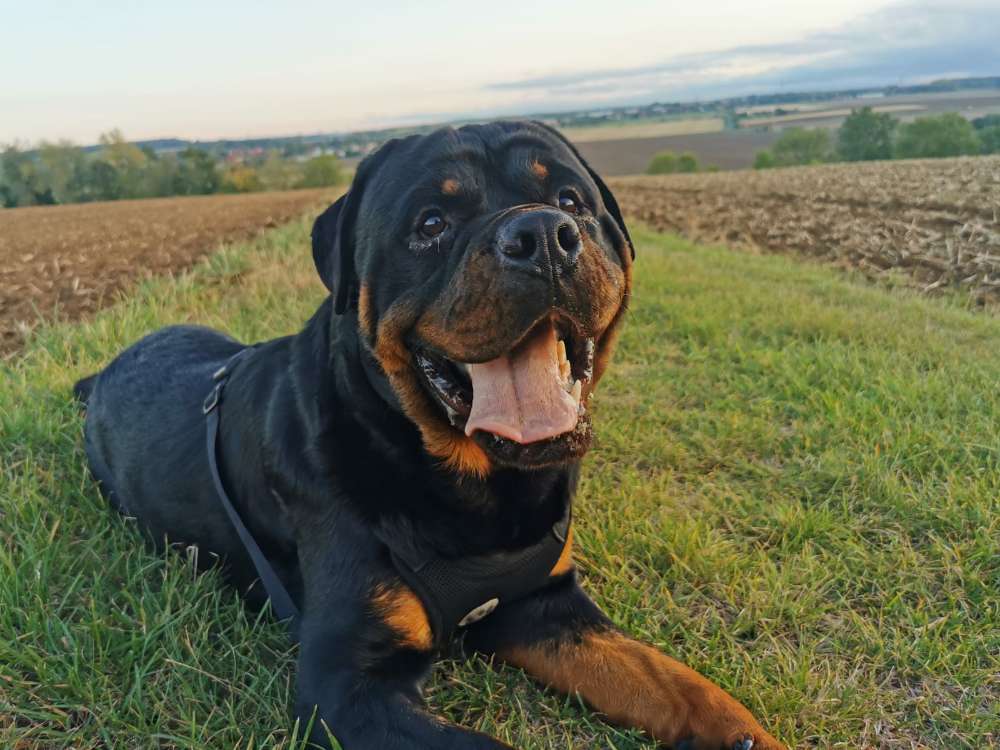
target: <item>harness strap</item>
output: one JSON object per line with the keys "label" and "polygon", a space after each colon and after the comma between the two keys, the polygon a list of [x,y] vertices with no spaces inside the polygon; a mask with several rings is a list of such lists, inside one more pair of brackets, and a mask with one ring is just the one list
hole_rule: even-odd
{"label": "harness strap", "polygon": [[[564,550],[571,521],[571,506],[567,505],[564,515],[538,542],[524,549],[456,559],[440,557],[432,553],[405,553],[386,542],[395,568],[406,583],[412,587],[427,611],[436,645],[442,646],[456,630],[472,624],[491,614],[498,606],[527,596],[546,585],[550,573]],[[204,401],[203,412],[206,417],[206,444],[210,469],[216,493],[251,560],[279,619],[288,621],[290,636],[297,641],[300,614],[291,597],[242,520],[227,494],[219,472],[217,454],[221,402],[225,384],[236,365],[253,347],[239,351],[212,375],[215,385]]]}
{"label": "harness strap", "polygon": [[288,626],[291,637],[296,641],[299,622],[299,612],[287,590],[268,561],[233,505],[226,491],[220,475],[217,459],[217,450],[222,392],[232,370],[242,357],[253,348],[242,350],[227,361],[225,365],[213,374],[215,385],[204,401],[203,412],[206,417],[206,443],[209,465],[215,489],[221,503],[250,558],[269,598],[273,609],[279,620],[288,620]]}
{"label": "harness strap", "polygon": [[460,558],[445,558],[432,554],[422,556],[390,548],[391,556],[398,573],[420,598],[426,610],[436,644],[443,645],[458,630],[485,618],[500,606],[524,598],[544,587],[550,580],[550,574],[564,550],[571,521],[571,506],[567,505],[564,514],[540,540],[529,547],[512,551]]}

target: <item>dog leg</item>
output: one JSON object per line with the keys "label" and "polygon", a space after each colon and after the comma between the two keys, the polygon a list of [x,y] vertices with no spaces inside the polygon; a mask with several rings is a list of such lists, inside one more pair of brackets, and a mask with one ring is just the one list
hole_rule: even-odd
{"label": "dog leg", "polygon": [[635,641],[617,631],[578,585],[572,572],[559,576],[548,589],[528,599],[508,605],[471,629],[465,643],[522,669],[541,682],[566,693],[577,694],[615,724],[642,729],[656,739],[674,748],[698,750],[784,750],[784,746],[767,733],[744,706],[706,678],[648,645]]}
{"label": "dog leg", "polygon": [[511,750],[508,746],[485,735],[455,726],[432,715],[424,707],[419,688],[434,655],[432,634],[425,613],[417,597],[396,578],[394,572],[369,560],[371,576],[359,583],[358,575],[337,575],[345,560],[330,560],[338,548],[343,553],[351,547],[332,545],[324,564],[315,567],[307,563],[306,593],[300,630],[300,649],[296,713],[303,727],[314,720],[310,740],[319,747],[328,748],[327,728],[345,750]]}

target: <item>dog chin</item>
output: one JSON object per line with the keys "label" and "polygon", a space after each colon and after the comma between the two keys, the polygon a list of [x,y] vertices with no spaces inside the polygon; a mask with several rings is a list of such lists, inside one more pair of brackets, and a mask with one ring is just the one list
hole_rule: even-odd
{"label": "dog chin", "polygon": [[573,429],[563,434],[529,443],[521,443],[499,435],[481,430],[473,433],[472,439],[480,446],[495,465],[510,468],[531,470],[557,466],[580,460],[590,448],[593,438],[592,422],[589,414],[582,414]]}

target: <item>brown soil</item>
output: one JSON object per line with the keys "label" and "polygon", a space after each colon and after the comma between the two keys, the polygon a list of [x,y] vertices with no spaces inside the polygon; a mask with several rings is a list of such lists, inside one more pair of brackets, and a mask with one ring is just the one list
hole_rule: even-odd
{"label": "brown soil", "polygon": [[[875,163],[660,177],[628,177],[609,180],[628,216],[701,242],[714,242],[758,250],[804,254],[863,271],[873,278],[899,274],[926,291],[955,287],[968,290],[978,302],[1000,303],[1000,156],[944,160]],[[275,193],[166,199],[0,210],[0,356],[16,351],[30,327],[45,319],[79,319],[114,301],[140,279],[186,269],[222,243],[242,240],[321,206],[335,195],[328,189]]]}
{"label": "brown soil", "polygon": [[1000,157],[971,158],[833,165],[785,169],[660,177],[630,177],[611,180],[611,186],[627,214],[664,231],[676,232],[693,240],[766,251],[799,253],[861,270],[871,278],[900,277],[928,292],[949,287],[967,290],[978,303],[1000,303]]}
{"label": "brown soil", "polygon": [[0,210],[0,355],[17,350],[27,331],[43,319],[78,319],[111,302],[138,280],[187,268],[221,244],[249,238],[266,228],[276,226],[329,201],[335,193],[327,189],[254,194],[174,198]]}

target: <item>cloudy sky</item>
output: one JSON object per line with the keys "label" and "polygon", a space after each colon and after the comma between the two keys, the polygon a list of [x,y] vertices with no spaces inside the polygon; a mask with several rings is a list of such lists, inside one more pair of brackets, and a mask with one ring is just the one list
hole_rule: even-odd
{"label": "cloudy sky", "polygon": [[466,117],[534,112],[660,100],[687,100],[745,93],[917,82],[943,76],[1000,75],[997,32],[1000,27],[1000,3],[995,0],[830,0],[826,2],[725,0],[575,0],[571,2],[444,0],[287,1],[176,0],[172,2],[0,0],[0,142],[65,138],[92,143],[100,132],[118,126],[132,139],[173,136],[192,138],[238,137],[333,131]]}

